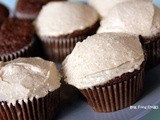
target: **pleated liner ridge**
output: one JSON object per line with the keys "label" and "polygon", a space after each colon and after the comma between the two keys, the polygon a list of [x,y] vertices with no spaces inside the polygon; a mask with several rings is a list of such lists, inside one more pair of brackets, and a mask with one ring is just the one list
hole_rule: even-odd
{"label": "pleated liner ridge", "polygon": [[150,37],[144,37],[140,36],[140,38],[143,48],[146,52],[146,56],[147,60],[146,65],[146,69],[149,69],[154,67],[159,64],[160,64],[160,34],[159,32],[156,36]]}
{"label": "pleated liner ridge", "polygon": [[67,55],[71,53],[73,49],[77,42],[83,41],[86,37],[84,36],[79,36],[79,37],[64,39],[56,38],[58,39],[51,38],[47,37],[49,38],[44,38],[42,39],[47,39],[46,41],[42,41],[42,43],[44,50],[45,56],[46,58],[55,62],[59,63],[63,61]]}
{"label": "pleated liner ridge", "polygon": [[143,90],[143,86],[144,70],[142,67],[140,70],[136,70],[132,73],[128,73],[124,74],[121,76],[114,79],[113,78],[113,82],[109,83],[104,84],[106,85],[98,86],[94,86],[96,87],[80,90],[83,95],[85,96],[88,102],[93,109],[94,111],[101,112],[111,112],[116,111],[122,109],[131,105],[137,101],[141,95]]}
{"label": "pleated liner ridge", "polygon": [[71,53],[77,42],[80,42],[87,38],[89,36],[95,34],[99,26],[99,21],[98,21],[92,26],[87,28],[83,31],[76,31],[73,33],[66,36],[59,37],[43,36],[40,37],[44,51],[45,55],[46,58],[55,62],[60,63],[64,60],[67,55]]}
{"label": "pleated liner ridge", "polygon": [[32,40],[34,41],[32,41],[26,46],[22,48],[21,49],[14,52],[13,52],[6,54],[0,56],[0,61],[5,61],[3,62],[9,61],[15,59],[19,57],[32,57],[36,55],[35,46],[35,39]]}
{"label": "pleated liner ridge", "polygon": [[8,105],[7,102],[0,102],[0,120],[52,120],[57,109],[59,105],[59,89],[58,89],[53,92],[51,92],[47,95],[45,97],[37,99],[35,98],[31,101],[30,102],[29,98],[27,102],[22,101],[21,105],[17,100],[15,106],[12,104]]}

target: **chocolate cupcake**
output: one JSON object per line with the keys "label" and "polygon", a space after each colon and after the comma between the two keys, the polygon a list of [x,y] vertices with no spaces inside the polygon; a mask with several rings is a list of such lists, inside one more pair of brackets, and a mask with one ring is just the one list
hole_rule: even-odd
{"label": "chocolate cupcake", "polygon": [[2,4],[0,4],[0,26],[3,22],[4,21],[8,18],[9,14],[9,10]]}
{"label": "chocolate cupcake", "polygon": [[125,108],[134,103],[138,100],[141,95],[143,87],[144,63],[144,56],[142,48],[140,43],[138,37],[130,35],[125,34],[105,33],[97,34],[87,38],[87,39],[82,42],[77,43],[74,49],[70,55],[65,59],[62,65],[63,72],[65,77],[65,81],[69,84],[77,87],[80,91],[86,98],[88,102],[95,111],[100,112],[111,112]]}
{"label": "chocolate cupcake", "polygon": [[146,64],[148,69],[153,67],[160,63],[160,9],[155,6],[151,1],[136,1],[132,2],[127,2],[121,3],[114,7],[109,13],[106,18],[103,19],[101,23],[101,27],[99,28],[98,33],[109,32],[120,32],[137,35],[138,36],[140,36],[141,42],[145,51],[146,51],[147,57],[147,62]]}
{"label": "chocolate cupcake", "polygon": [[18,0],[15,11],[15,16],[20,19],[26,19],[33,20],[38,16],[40,9],[41,11],[42,6],[51,1],[65,1],[63,0]]}
{"label": "chocolate cupcake", "polygon": [[99,17],[97,12],[91,7],[85,4],[80,3],[60,2],[51,2],[44,6],[39,15],[34,23],[36,30],[37,33],[40,38],[41,39],[45,54],[47,59],[52,60],[56,62],[60,62],[71,52],[75,45],[78,41],[81,41],[86,38],[86,37],[95,33],[99,25]]}
{"label": "chocolate cupcake", "polygon": [[58,107],[59,103],[60,76],[58,72],[54,63],[38,58],[19,58],[9,62],[1,62],[0,67],[0,119],[3,120],[52,120],[55,113]]}
{"label": "chocolate cupcake", "polygon": [[98,12],[101,16],[102,18],[106,16],[111,9],[112,8],[116,5],[123,2],[130,1],[136,1],[134,0],[111,0],[113,1],[107,0],[103,0],[103,2],[100,0],[89,0],[88,4],[89,2],[89,6],[90,5],[94,7]]}
{"label": "chocolate cupcake", "polygon": [[35,44],[34,35],[34,29],[32,25],[29,21],[25,20],[11,19],[13,18],[9,19],[3,23],[0,29],[0,61],[7,61],[15,59],[15,58],[24,56],[25,57],[30,56],[34,56],[35,54],[34,48]]}

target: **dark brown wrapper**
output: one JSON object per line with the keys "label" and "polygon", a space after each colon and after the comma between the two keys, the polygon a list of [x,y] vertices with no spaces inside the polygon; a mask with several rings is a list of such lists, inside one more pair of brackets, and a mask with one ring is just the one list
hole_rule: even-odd
{"label": "dark brown wrapper", "polygon": [[53,61],[57,63],[61,63],[65,58],[67,55],[71,53],[77,42],[80,42],[87,38],[89,36],[95,34],[99,26],[99,21],[97,21],[94,25],[85,29],[80,31],[76,31],[68,35],[64,35],[63,37],[63,35],[58,37],[46,36],[40,36],[40,37],[42,44],[46,60],[47,59]]}
{"label": "dark brown wrapper", "polygon": [[60,90],[58,89],[53,92],[51,92],[47,95],[45,97],[37,99],[35,98],[34,97],[32,101],[28,99],[28,101],[26,102],[22,101],[21,104],[20,104],[17,100],[15,105],[12,104],[8,105],[7,102],[0,102],[0,120],[52,120],[57,109],[59,105],[59,95]]}
{"label": "dark brown wrapper", "polygon": [[59,38],[57,39],[47,37],[49,38],[43,38],[42,44],[45,56],[46,59],[59,63],[63,61],[67,55],[71,53],[73,49],[77,42],[83,41],[86,37],[82,36],[78,36],[80,37],[77,37],[69,39],[70,38],[62,39]]}
{"label": "dark brown wrapper", "polygon": [[32,57],[36,55],[35,46],[35,40],[32,40],[30,44],[29,44],[23,48],[20,49],[20,50],[6,54],[2,55],[0,55],[0,61],[5,61],[3,62],[9,61],[15,59],[19,57]]}
{"label": "dark brown wrapper", "polygon": [[113,82],[104,84],[104,85],[99,86],[95,86],[92,88],[84,89],[80,90],[81,92],[86,98],[88,102],[95,112],[111,112],[119,110],[127,107],[131,105],[137,101],[140,97],[142,93],[143,89],[144,67],[139,70],[136,70],[132,73],[128,73],[124,74],[121,76],[114,79],[113,78]]}
{"label": "dark brown wrapper", "polygon": [[160,33],[155,36],[151,37],[146,37],[140,36],[140,38],[143,48],[146,52],[146,60],[147,58],[146,64],[146,68],[147,70],[152,68],[159,64],[160,62]]}

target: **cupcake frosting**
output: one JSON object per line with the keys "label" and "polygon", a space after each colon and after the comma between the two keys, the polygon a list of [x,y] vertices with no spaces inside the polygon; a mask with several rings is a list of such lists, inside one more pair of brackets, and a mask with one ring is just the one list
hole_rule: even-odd
{"label": "cupcake frosting", "polygon": [[56,68],[55,64],[52,62],[46,61],[42,59],[38,58],[19,58],[9,62],[0,62],[0,101],[7,101],[8,103],[12,103],[14,104],[16,100],[22,100],[33,99],[33,97],[40,98],[45,96],[49,93],[47,92],[51,92],[59,88],[60,86],[60,76],[57,69]]}
{"label": "cupcake frosting", "polygon": [[129,2],[121,3],[113,8],[106,17],[106,18],[103,19],[101,23],[101,27],[99,28],[98,33],[109,32],[121,32],[133,34],[138,35],[149,36],[156,35],[159,31],[160,33],[160,9],[155,6],[151,1],[137,1],[131,2],[131,1]]}
{"label": "cupcake frosting", "polygon": [[100,0],[89,0],[89,4],[95,8],[99,13],[101,16],[101,17],[105,17],[108,13],[112,7],[113,7],[119,3],[129,1],[136,1],[134,0],[111,0],[113,1],[109,0],[103,0],[103,2]]}
{"label": "cupcake frosting", "polygon": [[80,89],[89,88],[90,88],[96,85],[102,85],[114,78],[120,76],[125,73],[132,72],[135,70],[139,70],[141,65],[144,60],[144,56],[142,48],[140,43],[138,37],[130,35],[117,33],[118,34],[110,33],[103,33],[101,34],[97,34],[88,38],[82,42],[77,43],[76,46],[71,54],[67,57],[63,63],[63,72],[66,78],[65,80],[67,83],[72,85]]}
{"label": "cupcake frosting", "polygon": [[83,30],[93,25],[98,21],[99,17],[97,12],[91,7],[85,4],[79,3],[61,2],[51,2],[49,3],[43,7],[38,16],[38,17],[34,23],[38,35],[43,36],[52,36],[57,37],[63,35],[67,35],[74,32],[79,30]]}

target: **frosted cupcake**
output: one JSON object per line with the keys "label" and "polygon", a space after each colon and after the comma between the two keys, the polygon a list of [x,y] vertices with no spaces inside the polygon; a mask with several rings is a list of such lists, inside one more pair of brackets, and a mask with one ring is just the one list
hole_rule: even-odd
{"label": "frosted cupcake", "polygon": [[51,2],[44,6],[39,15],[34,23],[37,33],[40,38],[41,39],[45,54],[47,59],[52,60],[57,62],[61,62],[72,50],[77,42],[82,40],[86,38],[86,37],[95,33],[99,25],[99,17],[97,12],[91,7],[85,4],[80,3],[60,2]]}
{"label": "frosted cupcake", "polygon": [[0,62],[0,112],[0,119],[3,120],[18,120],[16,119],[23,120],[52,120],[55,113],[57,109],[59,102],[59,96],[60,80],[60,76],[56,67],[54,63],[38,58],[19,58],[9,62]]}
{"label": "frosted cupcake", "polygon": [[119,4],[112,9],[109,13],[106,18],[103,19],[101,23],[101,27],[99,28],[98,33],[109,32],[116,32],[116,33],[120,32],[137,35],[137,36],[141,36],[140,37],[143,47],[147,53],[147,68],[150,68],[160,63],[160,17],[160,9],[153,5],[151,1],[136,1],[132,2],[127,2]]}
{"label": "frosted cupcake", "polygon": [[134,0],[111,0],[113,1],[109,0],[102,0],[104,1],[98,0],[89,0],[89,2],[88,3],[96,9],[101,16],[102,18],[106,16],[110,10],[112,8],[119,3],[129,1],[136,1]]}
{"label": "frosted cupcake", "polygon": [[70,55],[65,59],[62,65],[63,72],[65,77],[65,81],[69,84],[74,86],[79,89],[81,93],[85,96],[88,102],[96,112],[111,112],[122,109],[136,102],[139,98],[142,92],[143,86],[144,56],[142,48],[138,38],[134,36],[125,34],[118,34],[110,33],[106,34],[104,33],[102,34],[97,34],[87,38],[87,39],[82,42],[77,43],[74,49]]}

